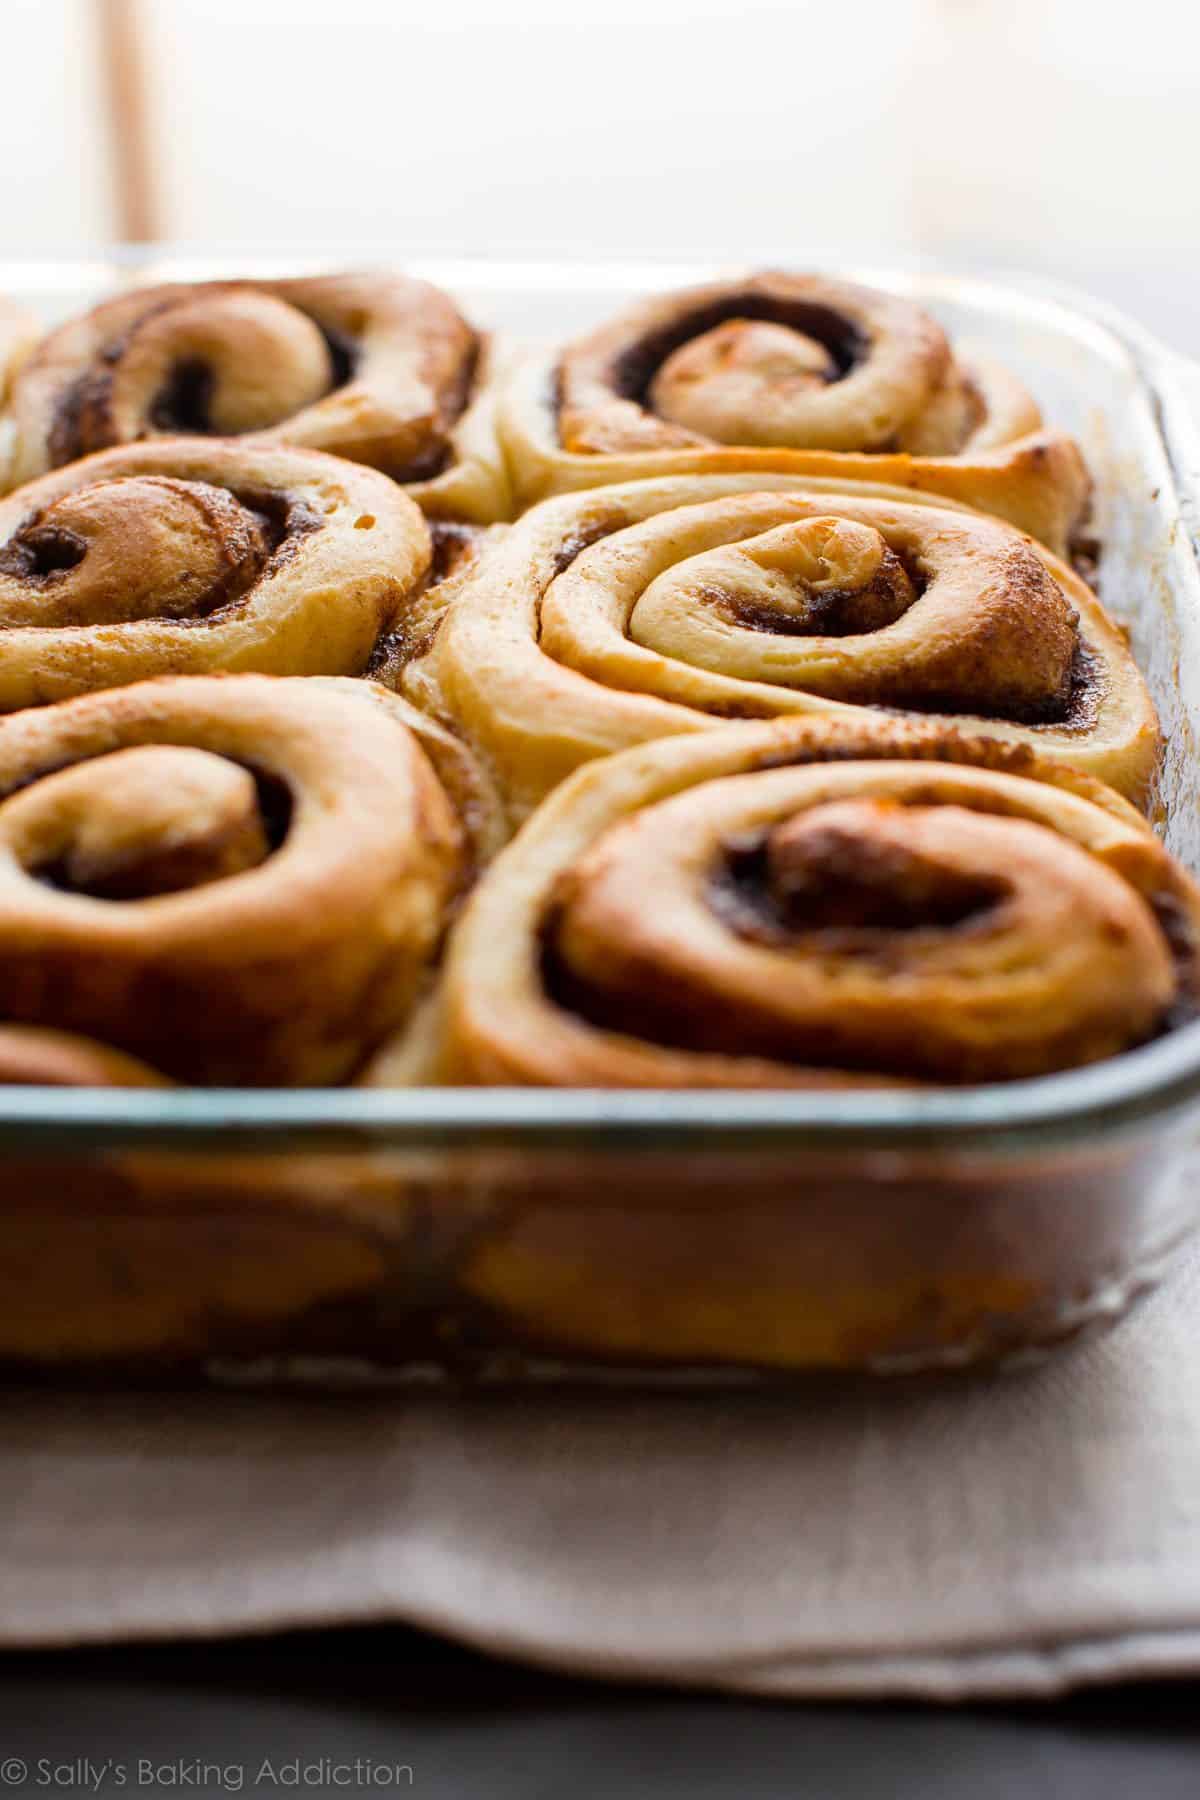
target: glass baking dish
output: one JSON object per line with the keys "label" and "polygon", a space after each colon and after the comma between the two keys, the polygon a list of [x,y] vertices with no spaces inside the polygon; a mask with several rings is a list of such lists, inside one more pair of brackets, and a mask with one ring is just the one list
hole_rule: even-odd
{"label": "glass baking dish", "polygon": [[[1119,1311],[1153,1278],[1200,1211],[1200,1182],[1189,1171],[1200,1085],[1200,1024],[1080,1072],[989,1088],[938,1091],[657,1094],[488,1090],[112,1092],[0,1088],[0,1361],[11,1373],[148,1379],[205,1374],[235,1381],[382,1381],[448,1373],[474,1379],[739,1379],[820,1367],[896,1370],[1025,1357]],[[1198,372],[1107,311],[1045,288],[867,269],[848,272],[927,302],[959,343],[984,346],[1028,380],[1050,419],[1080,436],[1096,478],[1101,595],[1127,626],[1160,710],[1167,741],[1160,812],[1171,848],[1200,869],[1200,610]],[[511,340],[551,339],[587,326],[637,294],[712,277],[712,267],[421,260],[374,248],[253,258],[160,251],[0,267],[0,289],[53,321],[125,283],[395,262],[450,289],[476,321]]]}

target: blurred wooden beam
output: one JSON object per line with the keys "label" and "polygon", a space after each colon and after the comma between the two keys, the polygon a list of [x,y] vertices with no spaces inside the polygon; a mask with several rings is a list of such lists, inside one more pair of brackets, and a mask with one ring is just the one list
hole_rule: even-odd
{"label": "blurred wooden beam", "polygon": [[151,242],[161,237],[161,212],[152,141],[145,42],[139,0],[94,0],[104,77],[108,146],[118,238],[128,242]]}

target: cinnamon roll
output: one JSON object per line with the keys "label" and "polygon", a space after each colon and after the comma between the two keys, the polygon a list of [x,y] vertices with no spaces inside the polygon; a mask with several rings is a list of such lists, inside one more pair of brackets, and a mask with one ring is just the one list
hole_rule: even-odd
{"label": "cinnamon roll", "polygon": [[651,738],[708,729],[717,720],[886,708],[951,716],[1006,742],[1035,745],[1047,759],[1075,764],[1140,802],[1148,796],[1160,741],[1152,703],[1122,635],[1082,580],[1047,551],[999,520],[863,484],[857,491],[827,491],[831,484],[760,474],[740,477],[678,476],[552,499],[528,512],[487,555],[449,608],[431,647],[404,670],[402,690],[427,709],[453,720],[491,765],[517,818],[583,761]]}
{"label": "cinnamon roll", "polygon": [[14,381],[10,405],[14,439],[11,480],[18,483],[97,451],[164,434],[241,435],[249,444],[285,444],[325,451],[384,470],[432,513],[488,521],[508,516],[507,481],[493,426],[489,346],[438,288],[399,275],[380,272],[266,281],[224,281],[151,287],[116,296],[48,334]]}
{"label": "cinnamon roll", "polygon": [[1077,1067],[1137,1046],[1194,1012],[1200,979],[1200,892],[1131,807],[1099,783],[1017,748],[924,722],[862,719],[755,723],[646,745],[582,769],[546,802],[491,868],[460,921],[447,965],[433,1064],[442,1078],[469,1083],[661,1087],[792,1087],[999,1082]]}
{"label": "cinnamon roll", "polygon": [[7,1025],[78,1034],[179,1081],[212,1084],[334,1084],[350,1075],[376,1042],[403,1026],[420,1000],[449,918],[494,839],[489,795],[462,746],[385,689],[366,683],[246,676],[166,679],[97,694],[0,721],[0,1002]]}
{"label": "cinnamon roll", "polygon": [[1090,483],[1079,449],[1070,438],[1044,428],[1035,401],[1008,372],[983,361],[960,361],[934,319],[911,301],[823,276],[769,272],[648,299],[550,357],[532,359],[514,375],[500,406],[500,429],[522,505],[558,492],[661,474],[762,469],[848,481],[876,481],[933,492],[1006,518],[1064,555],[1085,511]]}
{"label": "cinnamon roll", "polygon": [[239,670],[284,674],[358,674],[366,667],[378,641],[428,583],[432,554],[429,531],[419,510],[384,474],[312,451],[227,440],[167,439],[98,453],[31,483],[0,501],[0,711],[10,711],[160,674]]}

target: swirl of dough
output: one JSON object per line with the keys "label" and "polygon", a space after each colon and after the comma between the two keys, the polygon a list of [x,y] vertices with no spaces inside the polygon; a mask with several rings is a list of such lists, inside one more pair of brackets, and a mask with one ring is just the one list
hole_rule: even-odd
{"label": "swirl of dough", "polygon": [[441,290],[400,275],[381,272],[263,281],[222,281],[149,287],[112,298],[49,334],[29,357],[12,385],[10,409],[13,444],[11,482],[23,482],[93,452],[166,434],[239,435],[254,444],[283,444],[321,450],[381,469],[403,484],[432,512],[488,521],[508,516],[507,481],[493,431],[489,347]]}
{"label": "swirl of dough", "polygon": [[421,998],[448,923],[481,858],[494,844],[485,794],[462,747],[385,689],[360,681],[291,680],[244,675],[164,679],[88,696],[0,721],[0,988],[9,1025],[80,1034],[181,1081],[207,1084],[316,1085],[344,1080],[379,1039],[402,1028]]}
{"label": "swirl of dough", "polygon": [[441,1077],[470,1083],[602,1086],[749,1087],[998,1082],[1077,1067],[1139,1045],[1194,1011],[1200,974],[1200,892],[1131,807],[1099,783],[1020,749],[929,723],[871,719],[790,720],[658,741],[593,764],[559,787],[491,868],[460,921],[447,965],[434,1060]]}
{"label": "swirl of dough", "polygon": [[932,492],[1005,517],[1063,554],[1084,513],[1091,488],[1080,452],[1070,438],[1044,429],[1036,403],[1012,375],[989,362],[958,360],[934,318],[908,300],[823,276],[770,272],[647,299],[560,351],[556,359],[532,359],[512,377],[501,406],[500,424],[520,501],[527,504],[553,493],[660,474],[762,469],[853,482],[867,480]]}
{"label": "swirl of dough", "polygon": [[868,706],[953,716],[994,737],[1034,745],[1047,757],[1077,765],[1140,802],[1147,797],[1157,764],[1159,735],[1152,703],[1122,635],[1082,580],[1044,549],[999,520],[864,485],[854,492],[784,476],[669,477],[557,498],[532,509],[487,553],[449,606],[432,646],[405,669],[402,689],[425,708],[453,719],[491,765],[519,816],[582,761],[653,737],[703,730],[719,719],[829,713]]}
{"label": "swirl of dough", "polygon": [[0,711],[10,711],[160,674],[239,670],[281,674],[356,674],[365,668],[380,638],[424,588],[432,562],[429,530],[418,508],[385,475],[316,452],[227,440],[167,439],[99,453],[43,477],[0,501]]}

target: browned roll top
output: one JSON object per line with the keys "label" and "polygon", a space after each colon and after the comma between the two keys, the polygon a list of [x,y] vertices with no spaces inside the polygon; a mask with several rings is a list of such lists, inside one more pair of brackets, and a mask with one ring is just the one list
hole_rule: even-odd
{"label": "browned roll top", "polygon": [[408,696],[452,719],[494,767],[518,816],[582,760],[653,737],[701,730],[720,720],[850,711],[867,706],[938,714],[1088,770],[1141,802],[1149,794],[1160,746],[1155,710],[1123,636],[1082,580],[1040,546],[997,519],[868,486],[838,492],[829,482],[765,474],[667,477],[551,499],[526,513],[489,552],[449,606],[437,636],[401,675]]}
{"label": "browned roll top", "polygon": [[[947,804],[926,775],[927,806],[868,792],[785,813],[751,835],[703,796],[666,803],[655,816],[616,828],[566,876],[546,925],[547,973],[553,992],[594,1023],[682,1050],[945,1083],[1013,1078],[1096,1060],[1149,1037],[1177,992],[1169,947],[1145,901],[1043,826],[970,810],[968,787],[946,782]],[[708,859],[706,891],[684,893],[677,862],[691,863],[703,847]]]}
{"label": "browned roll top", "polygon": [[560,361],[560,429],[564,448],[589,452],[715,444],[855,451],[918,449],[925,455],[954,454],[966,447],[985,425],[984,399],[968,371],[957,366],[945,334],[929,314],[907,300],[819,276],[770,273],[648,300],[566,349]]}
{"label": "browned roll top", "polygon": [[556,492],[656,475],[761,469],[851,481],[872,480],[935,492],[1008,518],[1062,554],[1081,523],[1091,487],[1080,451],[1064,434],[1044,429],[1037,404],[1016,378],[992,362],[958,357],[936,319],[906,298],[820,275],[773,271],[646,298],[560,350],[554,359],[534,359],[508,384],[500,423],[519,497],[528,502]]}
{"label": "browned roll top", "polygon": [[1022,750],[927,724],[865,719],[794,720],[658,741],[593,764],[563,784],[528,822],[480,885],[456,933],[445,980],[435,1071],[452,1081],[590,1086],[803,1086],[1004,1081],[1077,1067],[1139,1045],[1195,1011],[1200,973],[1200,892],[1134,811],[1102,785]]}
{"label": "browned roll top", "polygon": [[457,483],[471,517],[502,517],[507,503],[498,458],[476,443],[464,420],[486,376],[486,346],[446,294],[428,284],[395,274],[376,273],[264,281],[223,281],[153,287],[115,297],[49,334],[13,381],[10,405],[15,442],[9,481],[19,483],[94,452],[163,435],[214,435],[319,449],[381,469],[401,483],[420,485],[438,504],[442,488]]}
{"label": "browned roll top", "polygon": [[11,1031],[0,1047],[46,1069],[46,1045],[12,1045],[12,1026],[93,1039],[91,1062],[76,1051],[70,1066],[104,1075],[109,1051],[137,1058],[173,1079],[205,1084],[316,1085],[345,1079],[379,1039],[403,1027],[423,993],[447,925],[493,839],[488,793],[462,747],[392,694],[366,682],[279,679],[249,675],[152,681],[0,720],[0,1007]]}
{"label": "browned roll top", "polygon": [[172,438],[105,451],[43,476],[0,501],[0,710],[9,711],[155,675],[248,669],[277,674],[356,674],[365,668],[380,637],[401,622],[427,589],[434,557],[430,528],[414,502],[382,473],[316,452],[244,440]]}

